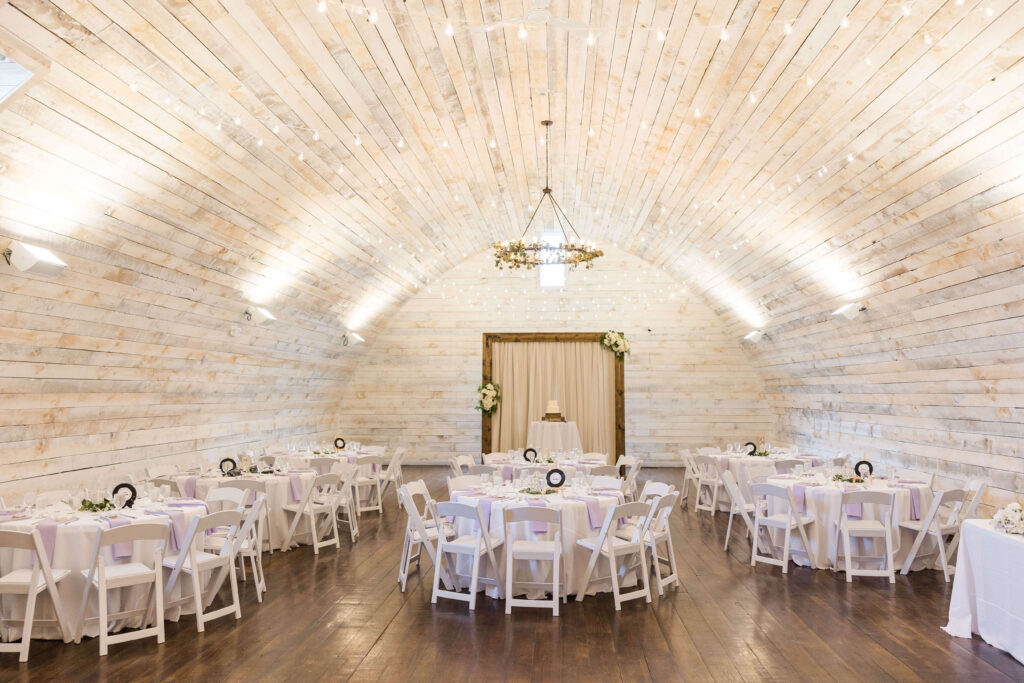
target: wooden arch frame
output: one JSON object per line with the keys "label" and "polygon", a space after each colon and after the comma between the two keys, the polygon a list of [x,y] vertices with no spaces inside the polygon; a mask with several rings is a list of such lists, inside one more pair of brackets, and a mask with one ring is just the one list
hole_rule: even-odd
{"label": "wooden arch frame", "polygon": [[[483,333],[482,371],[482,383],[490,382],[493,374],[493,362],[492,347],[495,342],[595,342],[600,343],[605,333],[601,332],[591,333],[565,333]],[[616,356],[615,385],[615,453],[609,454],[613,459],[625,453],[625,412],[624,389],[624,359]],[[481,453],[491,453],[492,429],[492,416],[482,414],[481,431]]]}

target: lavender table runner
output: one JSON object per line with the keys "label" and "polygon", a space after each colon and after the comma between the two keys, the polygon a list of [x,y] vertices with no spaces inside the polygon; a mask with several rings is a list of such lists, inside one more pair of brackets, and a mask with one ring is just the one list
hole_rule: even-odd
{"label": "lavender table runner", "polygon": [[[114,559],[126,559],[132,557],[133,547],[132,542],[128,542],[114,543],[111,549]],[[127,518],[121,517],[113,518],[105,516],[98,517],[107,523],[110,529],[112,529],[127,525],[131,523]]]}

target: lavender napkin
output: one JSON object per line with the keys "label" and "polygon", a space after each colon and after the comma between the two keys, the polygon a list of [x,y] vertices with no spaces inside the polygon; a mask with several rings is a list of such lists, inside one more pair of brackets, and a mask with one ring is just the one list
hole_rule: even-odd
{"label": "lavender napkin", "polygon": [[502,476],[503,480],[510,481],[514,478],[514,468],[512,464],[507,464],[502,466]]}
{"label": "lavender napkin", "polygon": [[793,497],[798,513],[802,514],[806,514],[806,486],[801,484],[794,484],[792,488]]}
{"label": "lavender napkin", "polygon": [[[860,519],[863,515],[863,505],[859,503],[851,503],[845,505],[845,508],[847,517]],[[844,486],[844,491],[854,491],[859,490],[854,486]]]}
{"label": "lavender napkin", "polygon": [[568,499],[584,502],[587,509],[589,522],[592,529],[598,529],[602,526],[603,520],[601,516],[600,504],[598,499],[594,497],[576,497]]}
{"label": "lavender napkin", "polygon": [[196,485],[198,480],[198,476],[190,476],[185,479],[184,484],[184,491],[187,497],[192,498],[196,498]]}
{"label": "lavender napkin", "polygon": [[[128,541],[114,544],[111,549],[114,559],[124,559],[132,557],[133,547],[132,542]],[[110,529],[116,528],[130,524],[130,521],[126,518],[120,517],[116,518],[112,518],[105,516],[100,516],[100,520],[106,521]]]}
{"label": "lavender napkin", "polygon": [[490,497],[483,497],[479,500],[481,512],[485,528],[490,529],[490,524],[492,504],[497,499]]}
{"label": "lavender napkin", "polygon": [[52,519],[45,519],[34,525],[40,534],[44,550],[47,556],[48,561],[52,563],[56,539],[58,523]]}
{"label": "lavender napkin", "polygon": [[923,484],[919,484],[915,485],[910,483],[900,483],[890,485],[895,488],[902,488],[908,490],[910,494],[911,512],[911,520],[920,520],[920,489],[916,487]]}
{"label": "lavender napkin", "polygon": [[170,532],[170,543],[171,549],[175,552],[181,552],[181,544],[185,539],[186,532],[184,511],[175,509],[167,510],[162,510],[148,509],[146,514],[161,515],[169,517],[171,521]]}
{"label": "lavender napkin", "polygon": [[[531,530],[535,533],[545,533],[547,529],[547,523],[540,521],[533,521],[531,524]],[[546,502],[542,500],[535,500],[527,502],[530,507],[538,507],[547,508]]]}
{"label": "lavender napkin", "polygon": [[297,502],[302,500],[304,493],[304,489],[302,483],[300,474],[290,473],[289,475],[292,501]]}

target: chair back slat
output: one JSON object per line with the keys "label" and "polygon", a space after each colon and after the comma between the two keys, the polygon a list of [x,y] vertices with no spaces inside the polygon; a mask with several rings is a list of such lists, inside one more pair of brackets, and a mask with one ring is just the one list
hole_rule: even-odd
{"label": "chair back slat", "polygon": [[504,520],[506,524],[521,522],[544,522],[550,524],[556,524],[560,525],[561,515],[559,510],[553,508],[529,506],[525,505],[517,506],[511,507],[504,508]]}

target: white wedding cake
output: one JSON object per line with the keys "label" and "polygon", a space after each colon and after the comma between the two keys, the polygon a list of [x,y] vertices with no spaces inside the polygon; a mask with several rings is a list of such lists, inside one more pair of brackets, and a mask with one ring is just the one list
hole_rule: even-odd
{"label": "white wedding cake", "polygon": [[545,413],[549,414],[560,414],[559,406],[557,400],[549,400],[547,406]]}

